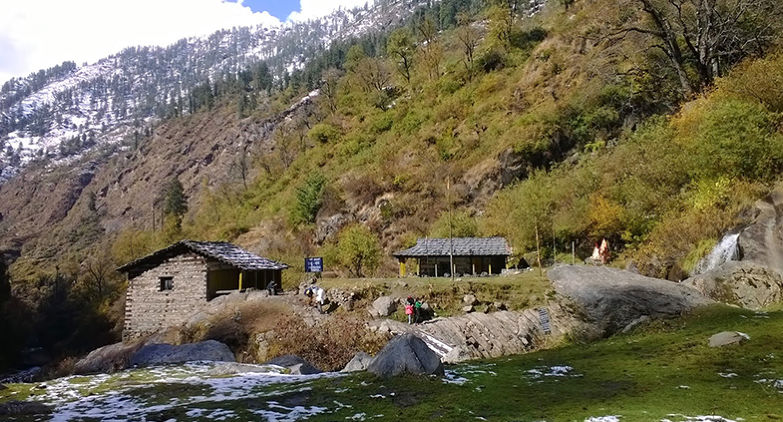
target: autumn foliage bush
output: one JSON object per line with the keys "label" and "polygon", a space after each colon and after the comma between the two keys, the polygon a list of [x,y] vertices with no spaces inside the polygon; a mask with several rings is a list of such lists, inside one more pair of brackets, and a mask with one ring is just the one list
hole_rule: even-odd
{"label": "autumn foliage bush", "polygon": [[350,314],[342,314],[333,315],[310,328],[302,318],[294,314],[290,314],[280,318],[274,328],[275,336],[270,342],[270,357],[288,354],[298,355],[322,370],[329,371],[341,370],[357,352],[362,351],[374,355],[386,344],[388,338],[384,335],[370,331],[366,326],[364,321]]}

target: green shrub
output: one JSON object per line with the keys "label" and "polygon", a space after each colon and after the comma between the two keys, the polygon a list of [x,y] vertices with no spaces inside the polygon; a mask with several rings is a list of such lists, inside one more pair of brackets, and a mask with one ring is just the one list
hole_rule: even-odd
{"label": "green shrub", "polygon": [[321,143],[330,143],[339,140],[340,134],[339,129],[332,125],[327,123],[319,123],[312,128],[308,133],[308,137],[312,140]]}
{"label": "green shrub", "polygon": [[356,277],[363,277],[367,274],[372,274],[378,267],[380,263],[382,251],[380,244],[376,236],[366,226],[359,224],[353,224],[343,229],[339,236],[337,244],[337,253],[338,259],[342,266],[349,270],[352,275]]}
{"label": "green shrub", "polygon": [[725,101],[705,101],[697,103],[695,108],[682,117],[681,122],[676,122],[679,137],[692,160],[691,169],[693,176],[700,179],[705,178],[713,179],[721,177],[769,180],[783,168],[783,136],[777,131],[778,117],[767,111],[762,105],[733,99]]}

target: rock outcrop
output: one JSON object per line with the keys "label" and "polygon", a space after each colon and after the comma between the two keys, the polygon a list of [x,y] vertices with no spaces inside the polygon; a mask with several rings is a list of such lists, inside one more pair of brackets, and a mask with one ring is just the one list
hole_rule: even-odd
{"label": "rock outcrop", "polygon": [[389,296],[382,296],[373,301],[372,307],[370,311],[372,315],[377,316],[384,317],[388,316],[392,314],[396,311],[396,300]]}
{"label": "rock outcrop", "polygon": [[709,342],[709,347],[722,347],[735,344],[740,344],[746,342],[751,338],[747,334],[733,331],[724,331],[716,334],[710,337]]}
{"label": "rock outcrop", "polygon": [[9,401],[4,403],[0,403],[0,415],[5,417],[24,416],[47,415],[52,413],[52,409],[48,406],[42,403],[33,401]]}
{"label": "rock outcrop", "polygon": [[182,345],[176,346],[168,344],[153,344],[147,345],[141,348],[132,355],[130,361],[130,366],[146,366],[164,364],[181,363],[192,361],[217,361],[234,362],[235,358],[228,346],[215,340],[208,340],[203,342]]}
{"label": "rock outcrop", "polygon": [[396,376],[406,374],[433,374],[444,375],[444,367],[438,355],[430,349],[424,341],[410,332],[393,338],[378,354],[366,369],[370,372],[381,377]]}
{"label": "rock outcrop", "polygon": [[[523,311],[503,311],[487,313],[471,313],[466,315],[444,318],[438,318],[415,326],[391,320],[376,321],[370,326],[376,330],[393,334],[413,333],[426,342],[431,349],[441,356],[444,363],[456,363],[471,359],[494,358],[507,355],[529,352],[540,347],[550,339],[560,339],[564,334],[579,330],[578,322],[572,318],[559,306],[553,303],[545,308],[528,309]],[[542,314],[551,321],[546,328],[542,323]]]}
{"label": "rock outcrop", "polygon": [[664,280],[651,278],[626,271],[605,267],[563,265],[550,270],[547,275],[554,283],[555,290],[564,307],[568,308],[574,317],[583,321],[585,329],[583,333],[573,333],[590,338],[601,337],[617,333],[639,318],[646,315],[652,318],[675,317],[701,306],[707,305],[714,302],[693,288],[680,284]]}
{"label": "rock outcrop", "polygon": [[783,301],[783,275],[775,270],[753,262],[739,261],[729,261],[716,268],[685,280],[682,284],[692,287],[713,300],[752,309],[760,309],[774,303]]}
{"label": "rock outcrop", "polygon": [[283,355],[270,360],[264,363],[270,365],[276,365],[288,369],[292,375],[308,375],[321,373],[322,371],[314,366],[312,364],[300,357],[295,355]]}
{"label": "rock outcrop", "polygon": [[741,231],[738,240],[739,249],[742,261],[751,262],[763,267],[770,268],[783,273],[783,187],[779,187],[766,198],[757,202],[754,208],[754,215],[753,223]]}
{"label": "rock outcrop", "polygon": [[357,372],[366,370],[374,358],[368,354],[364,352],[357,352],[354,356],[346,365],[340,372]]}
{"label": "rock outcrop", "polygon": [[75,364],[74,373],[79,374],[109,373],[124,369],[128,367],[132,356],[143,344],[137,343],[129,344],[120,342],[95,349]]}

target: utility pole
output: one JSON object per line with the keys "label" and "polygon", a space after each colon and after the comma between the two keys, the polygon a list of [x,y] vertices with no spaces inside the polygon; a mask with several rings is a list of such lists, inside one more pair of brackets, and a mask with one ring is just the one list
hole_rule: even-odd
{"label": "utility pole", "polygon": [[450,196],[450,177],[447,177],[447,201],[449,216],[449,229],[450,251],[450,270],[452,282],[454,282],[455,278],[455,271],[453,257],[453,236],[452,213],[452,206]]}

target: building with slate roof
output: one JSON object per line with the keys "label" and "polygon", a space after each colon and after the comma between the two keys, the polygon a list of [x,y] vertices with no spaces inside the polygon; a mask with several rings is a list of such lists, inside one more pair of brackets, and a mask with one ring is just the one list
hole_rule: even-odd
{"label": "building with slate roof", "polygon": [[122,266],[117,270],[127,274],[128,284],[123,339],[130,339],[168,327],[182,324],[207,302],[221,295],[250,288],[265,289],[273,282],[280,287],[282,280],[282,270],[287,269],[287,265],[256,255],[227,242],[203,242],[184,240]]}
{"label": "building with slate roof", "polygon": [[[406,276],[406,265],[410,260],[414,261],[416,274],[420,276],[446,276],[451,274],[453,270],[454,275],[483,275],[500,274],[507,264],[508,258],[512,252],[505,238],[500,237],[476,238],[420,238],[414,247],[392,254],[400,261],[400,276]],[[450,258],[453,254],[454,268],[450,271]]]}

